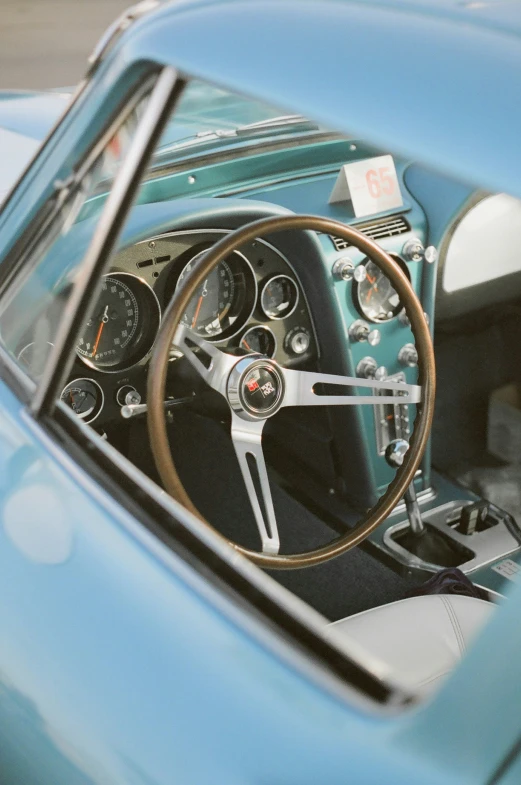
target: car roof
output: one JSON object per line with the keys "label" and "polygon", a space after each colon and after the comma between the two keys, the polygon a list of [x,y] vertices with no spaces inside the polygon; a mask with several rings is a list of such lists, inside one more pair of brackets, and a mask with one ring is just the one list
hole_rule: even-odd
{"label": "car roof", "polygon": [[521,103],[516,100],[521,77],[521,3],[515,2],[384,0],[176,0],[164,3],[131,26],[116,48],[135,59],[150,58],[178,68],[182,71],[288,111],[303,114],[333,129],[361,138],[380,147],[446,171],[471,183],[521,196],[519,131],[521,122]]}

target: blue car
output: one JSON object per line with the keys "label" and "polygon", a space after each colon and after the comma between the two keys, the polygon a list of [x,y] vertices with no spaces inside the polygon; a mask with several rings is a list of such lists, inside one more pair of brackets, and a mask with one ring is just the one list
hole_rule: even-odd
{"label": "blue car", "polygon": [[521,782],[521,718],[517,690],[521,682],[521,449],[521,226],[520,145],[521,9],[518,3],[374,0],[143,0],[114,23],[91,57],[85,78],[74,92],[0,93],[0,369],[0,785],[268,785],[280,784],[512,785]]}

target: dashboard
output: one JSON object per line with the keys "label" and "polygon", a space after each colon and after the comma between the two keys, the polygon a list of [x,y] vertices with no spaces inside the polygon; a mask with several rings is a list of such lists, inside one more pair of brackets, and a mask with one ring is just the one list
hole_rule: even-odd
{"label": "dashboard", "polygon": [[[199,256],[224,235],[224,230],[201,229],[194,231],[180,231],[154,237],[127,248],[116,257],[110,271],[102,278],[100,294],[93,313],[85,325],[76,348],[76,359],[70,379],[60,397],[84,422],[102,427],[132,411],[128,406],[139,405],[145,396],[147,366],[164,311],[182,280],[190,273]],[[272,357],[285,367],[300,367],[317,359],[318,349],[313,322],[303,288],[288,259],[270,243],[257,239],[222,261],[201,285],[186,310],[182,322],[202,337],[230,353],[258,353]],[[173,346],[172,364],[179,356]]]}

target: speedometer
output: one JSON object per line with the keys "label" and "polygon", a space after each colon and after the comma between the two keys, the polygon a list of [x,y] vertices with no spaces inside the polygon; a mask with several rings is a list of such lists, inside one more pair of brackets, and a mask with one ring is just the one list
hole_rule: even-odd
{"label": "speedometer", "polygon": [[148,354],[154,342],[160,320],[160,311],[157,299],[151,288],[142,280],[128,273],[111,273],[103,277],[101,293],[93,312],[86,324],[76,348],[77,353],[86,364],[99,370],[108,372],[123,370],[135,364]]}

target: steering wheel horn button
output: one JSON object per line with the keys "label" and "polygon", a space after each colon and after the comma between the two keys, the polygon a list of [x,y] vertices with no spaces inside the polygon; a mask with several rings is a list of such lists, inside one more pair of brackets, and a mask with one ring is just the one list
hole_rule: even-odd
{"label": "steering wheel horn button", "polygon": [[245,419],[264,419],[271,416],[279,409],[282,402],[284,391],[284,380],[281,372],[275,364],[266,360],[265,358],[253,360],[246,358],[238,363],[232,371],[229,378],[227,387],[228,399],[231,407],[237,414]]}

